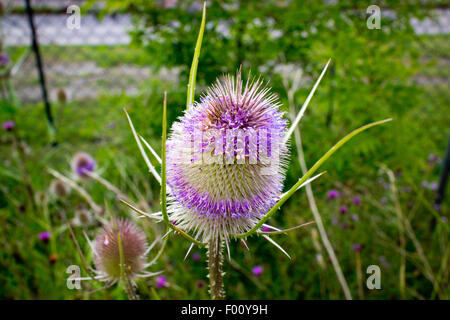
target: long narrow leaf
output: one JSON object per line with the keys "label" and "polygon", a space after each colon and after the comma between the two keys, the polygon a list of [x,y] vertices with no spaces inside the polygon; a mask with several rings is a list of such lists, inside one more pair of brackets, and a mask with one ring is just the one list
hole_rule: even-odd
{"label": "long narrow leaf", "polygon": [[153,155],[160,165],[161,163],[162,162],[160,157],[147,141],[140,135],[139,136],[139,137],[142,141],[144,144],[149,150]]}
{"label": "long narrow leaf", "polygon": [[347,142],[352,138],[358,134],[374,126],[378,125],[383,124],[392,120],[393,119],[386,119],[384,120],[375,122],[368,124],[353,131],[347,135],[343,138],[337,143],[316,162],[308,171],[277,203],[269,211],[252,229],[247,232],[243,234],[235,235],[236,238],[245,238],[249,236],[258,231],[263,224],[294,194],[297,190],[299,186],[305,182],[329,157]]}
{"label": "long narrow leaf", "polygon": [[161,167],[162,167],[161,176],[161,210],[164,222],[168,228],[172,228],[174,230],[178,232],[190,241],[200,246],[203,246],[207,244],[198,241],[189,235],[185,232],[173,225],[169,220],[167,212],[167,201],[166,194],[167,190],[166,185],[167,181],[166,176],[166,149],[167,127],[167,94],[165,91],[164,96],[163,111],[162,134],[162,142],[161,157],[162,162]]}
{"label": "long narrow leaf", "polygon": [[202,41],[204,32],[206,16],[206,2],[204,2],[202,20],[200,29],[197,40],[192,63],[190,71],[188,87],[187,94],[187,105],[186,109],[189,109],[189,106],[194,102],[195,90],[196,79],[198,64]]}
{"label": "long narrow leaf", "polygon": [[331,60],[332,59],[329,59],[318,79],[314,85],[312,89],[295,119],[285,136],[284,138],[284,142],[287,142],[292,134],[295,128],[298,124],[303,116],[304,113],[317,88],[320,82],[326,71]]}
{"label": "long narrow leaf", "polygon": [[161,178],[150,161],[147,155],[144,150],[137,133],[131,120],[126,110],[124,108],[124,111],[126,115],[131,129],[139,149],[148,167],[150,172],[153,174],[157,181],[161,184]]}

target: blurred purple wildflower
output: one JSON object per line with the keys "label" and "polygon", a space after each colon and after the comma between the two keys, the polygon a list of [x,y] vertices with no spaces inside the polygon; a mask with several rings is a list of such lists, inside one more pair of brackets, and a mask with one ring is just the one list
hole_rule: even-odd
{"label": "blurred purple wildflower", "polygon": [[386,260],[385,256],[381,255],[383,256],[379,256],[378,258],[381,264],[386,268],[390,268],[390,263]]}
{"label": "blurred purple wildflower", "polygon": [[5,67],[9,65],[10,61],[10,56],[9,58],[8,54],[4,53],[0,53],[0,65],[1,67]]}
{"label": "blurred purple wildflower", "polygon": [[380,201],[381,201],[382,204],[386,204],[388,201],[389,200],[385,197],[382,197]]}
{"label": "blurred purple wildflower", "polygon": [[156,287],[160,289],[163,288],[167,287],[167,280],[165,276],[158,276],[157,280],[156,281]]}
{"label": "blurred purple wildflower", "polygon": [[340,224],[340,228],[344,230],[345,229],[348,227],[348,224],[344,222]]}
{"label": "blurred purple wildflower", "polygon": [[360,197],[356,196],[352,199],[352,203],[356,205],[358,205],[362,202],[361,201]]}
{"label": "blurred purple wildflower", "polygon": [[192,258],[195,262],[196,261],[200,260],[200,253],[196,252],[194,252],[192,256]]}
{"label": "blurred purple wildflower", "polygon": [[2,124],[2,128],[7,131],[12,131],[14,129],[15,125],[14,121],[10,120],[8,121],[7,121]]}
{"label": "blurred purple wildflower", "polygon": [[252,272],[253,274],[258,276],[262,274],[263,272],[263,267],[258,265],[256,267],[255,265],[252,269]]}
{"label": "blurred purple wildflower", "polygon": [[362,248],[361,244],[355,243],[352,247],[355,252],[360,252]]}
{"label": "blurred purple wildflower", "polygon": [[331,221],[332,225],[337,225],[338,223],[338,218],[334,216],[333,216]]}
{"label": "blurred purple wildflower", "polygon": [[266,226],[262,226],[261,229],[261,231],[265,232],[269,232],[272,230],[270,228]]}
{"label": "blurred purple wildflower", "polygon": [[343,206],[340,206],[339,210],[341,214],[345,214],[348,210],[348,207],[345,205],[341,205]]}
{"label": "blurred purple wildflower", "polygon": [[438,183],[436,182],[432,182],[431,184],[430,182],[429,188],[434,191],[436,191],[438,188]]}
{"label": "blurred purple wildflower", "polygon": [[48,242],[48,239],[49,241],[51,235],[49,231],[44,231],[46,232],[40,232],[38,236],[40,240],[44,242]]}
{"label": "blurred purple wildflower", "polygon": [[202,289],[206,287],[206,282],[202,280],[198,280],[197,282],[196,280],[196,286],[198,289]]}
{"label": "blurred purple wildflower", "polygon": [[339,198],[340,196],[340,195],[339,191],[333,189],[333,190],[328,191],[327,197],[330,199],[332,199]]}

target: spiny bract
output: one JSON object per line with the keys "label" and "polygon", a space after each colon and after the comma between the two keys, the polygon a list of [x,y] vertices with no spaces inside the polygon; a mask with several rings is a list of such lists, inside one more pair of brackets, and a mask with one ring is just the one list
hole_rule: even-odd
{"label": "spiny bract", "polygon": [[200,101],[191,106],[179,120],[173,124],[167,144],[167,180],[171,193],[168,210],[172,221],[182,228],[196,232],[198,237],[206,241],[217,237],[226,239],[231,235],[247,231],[259,221],[260,217],[269,211],[279,198],[282,189],[288,155],[288,149],[283,140],[286,129],[286,121],[279,109],[280,105],[276,96],[264,85],[260,79],[247,81],[244,87],[239,70],[236,77],[226,76],[210,87]]}

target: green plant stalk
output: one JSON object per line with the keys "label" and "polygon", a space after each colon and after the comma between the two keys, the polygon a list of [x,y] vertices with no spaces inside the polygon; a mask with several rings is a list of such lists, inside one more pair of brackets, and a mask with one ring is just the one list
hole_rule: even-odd
{"label": "green plant stalk", "polygon": [[208,251],[208,274],[210,285],[210,295],[212,300],[221,300],[225,299],[225,293],[223,285],[223,276],[224,274],[222,270],[223,262],[223,256],[222,252],[223,246],[222,240],[218,237],[216,238],[211,238],[209,242],[207,247]]}
{"label": "green plant stalk", "polygon": [[363,277],[362,271],[362,267],[361,256],[359,251],[357,251],[356,254],[356,268],[358,287],[358,291],[359,299],[362,300],[364,299]]}
{"label": "green plant stalk", "polygon": [[125,287],[125,291],[130,299],[133,300],[138,300],[138,297],[133,287],[130,282],[125,275],[125,261],[124,257],[123,250],[120,233],[118,233],[118,239],[119,251],[120,263],[119,261],[120,267],[120,280],[122,283],[122,280]]}

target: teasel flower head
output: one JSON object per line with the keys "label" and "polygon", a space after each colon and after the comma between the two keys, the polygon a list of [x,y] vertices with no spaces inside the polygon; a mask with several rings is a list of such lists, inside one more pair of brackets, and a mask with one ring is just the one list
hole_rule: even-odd
{"label": "teasel flower head", "polygon": [[210,87],[200,101],[191,106],[179,120],[173,124],[171,133],[167,142],[167,183],[171,190],[168,209],[171,221],[177,221],[177,226],[183,229],[196,232],[198,238],[207,241],[212,238],[226,239],[231,235],[248,231],[266,214],[277,201],[282,190],[289,149],[283,139],[286,129],[286,123],[277,98],[260,79],[254,80],[248,79],[244,87],[239,70],[236,77],[226,76]]}
{"label": "teasel flower head", "polygon": [[60,199],[64,198],[69,194],[70,190],[69,186],[62,181],[58,179],[54,179],[50,185],[50,191],[53,196]]}
{"label": "teasel flower head", "polygon": [[[120,279],[122,270],[121,265],[121,250],[123,255],[123,272],[126,279],[131,280],[142,274],[146,266],[146,259],[148,247],[146,237],[142,230],[129,220],[115,218],[101,230],[95,239],[93,244],[94,254],[94,261],[97,269],[102,279],[106,279],[116,281]],[[121,244],[119,246],[119,234]]]}
{"label": "teasel flower head", "polygon": [[83,207],[81,207],[76,209],[74,219],[74,224],[78,226],[87,226],[91,225],[94,221],[94,218],[91,212],[92,211],[90,211]]}
{"label": "teasel flower head", "polygon": [[89,172],[93,172],[95,168],[96,163],[95,161],[88,153],[84,152],[79,152],[73,157],[71,165],[73,172],[82,177],[87,177]]}

